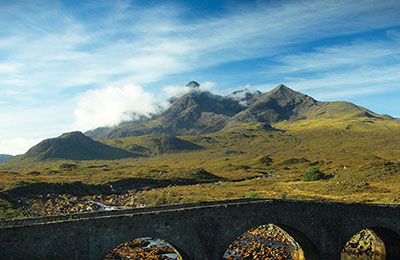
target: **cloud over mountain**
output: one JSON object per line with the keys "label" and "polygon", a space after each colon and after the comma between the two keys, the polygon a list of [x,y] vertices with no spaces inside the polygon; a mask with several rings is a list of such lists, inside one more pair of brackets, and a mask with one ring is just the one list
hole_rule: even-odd
{"label": "cloud over mountain", "polygon": [[[190,92],[192,90],[186,86],[180,85],[168,85],[162,89],[163,91],[167,96],[168,97],[180,97]],[[208,81],[200,83],[200,84],[198,88],[198,91],[209,91],[212,89],[216,86],[216,83]]]}
{"label": "cloud over mountain", "polygon": [[[0,27],[2,31],[0,42],[0,113],[0,141],[4,142],[16,138],[34,139],[76,129],[85,130],[99,124],[113,125],[127,117],[124,111],[131,110],[131,105],[123,101],[117,105],[86,96],[87,91],[97,89],[102,92],[111,85],[121,89],[127,84],[141,85],[144,91],[155,94],[164,92],[168,95],[181,95],[186,93],[178,85],[193,78],[218,82],[218,92],[223,93],[242,85],[267,85],[271,88],[282,81],[320,99],[353,97],[371,97],[377,94],[387,94],[386,101],[373,106],[374,110],[398,115],[399,48],[400,2],[395,0],[381,1],[377,0],[265,1],[205,1],[201,4],[197,1],[167,1],[149,4],[145,1],[86,1],[44,0],[39,2],[16,0],[0,2]],[[133,108],[146,116],[154,108]],[[101,115],[102,108],[98,103],[112,108],[110,113]],[[38,110],[42,111],[40,118],[34,118]],[[27,114],[34,120],[24,120]],[[11,123],[13,131],[9,133],[8,128]],[[388,98],[393,105],[387,106]],[[147,100],[146,95],[137,94]],[[75,108],[77,96],[79,105]]]}
{"label": "cloud over mountain", "polygon": [[86,130],[100,126],[113,126],[119,124],[120,122],[135,119],[141,116],[149,116],[163,109],[160,105],[155,104],[154,96],[151,93],[144,91],[142,87],[137,85],[126,85],[122,87],[108,87],[101,89],[90,90],[79,96],[77,106],[77,108],[73,111],[76,118],[75,124],[77,128]]}

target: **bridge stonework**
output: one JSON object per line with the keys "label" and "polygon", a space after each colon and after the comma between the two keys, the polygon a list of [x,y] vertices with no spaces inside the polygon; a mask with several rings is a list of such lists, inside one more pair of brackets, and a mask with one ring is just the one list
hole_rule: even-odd
{"label": "bridge stonework", "polygon": [[188,259],[205,259],[216,260],[220,259],[227,247],[236,237],[250,229],[261,225],[270,223],[298,231],[306,236],[312,242],[320,259],[328,260],[333,259],[340,259],[340,252],[347,240],[362,229],[379,227],[400,234],[400,206],[301,201],[256,199],[254,200],[235,200],[156,207],[78,215],[76,219],[43,218],[11,221],[0,223],[0,259],[30,259],[41,258],[80,259],[99,259],[121,243],[142,237],[155,237],[166,240],[187,255]]}

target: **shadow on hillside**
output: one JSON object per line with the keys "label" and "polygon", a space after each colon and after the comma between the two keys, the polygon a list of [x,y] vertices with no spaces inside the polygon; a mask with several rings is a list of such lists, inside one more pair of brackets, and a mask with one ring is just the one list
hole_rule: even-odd
{"label": "shadow on hillside", "polygon": [[11,202],[15,202],[18,200],[34,196],[52,194],[69,194],[77,196],[95,195],[100,194],[104,195],[117,194],[122,194],[129,190],[140,190],[152,188],[161,188],[169,186],[186,185],[191,185],[205,183],[211,183],[217,181],[223,180],[223,178],[217,177],[216,178],[184,179],[180,178],[168,179],[163,179],[159,180],[143,178],[129,178],[103,184],[86,184],[81,182],[63,183],[45,183],[45,182],[29,184],[5,191],[0,193],[0,197]]}

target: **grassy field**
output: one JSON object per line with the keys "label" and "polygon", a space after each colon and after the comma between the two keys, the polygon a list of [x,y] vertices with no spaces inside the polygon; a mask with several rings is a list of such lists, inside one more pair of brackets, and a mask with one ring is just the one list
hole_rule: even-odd
{"label": "grassy field", "polygon": [[[161,153],[162,149],[146,142],[148,136],[126,138],[100,141],[110,145],[128,150],[142,151],[143,157],[129,159],[94,161],[49,161],[18,165],[0,164],[0,215],[5,218],[18,214],[18,207],[11,203],[8,195],[17,188],[26,187],[34,183],[67,183],[80,182],[85,185],[107,185],[128,179],[170,180],[172,185],[161,188],[145,189],[135,197],[138,205],[152,205],[247,197],[324,200],[355,202],[382,203],[400,203],[400,122],[396,120],[386,120],[363,117],[346,118],[345,119],[341,118],[310,119],[291,122],[282,122],[273,126],[277,131],[265,131],[258,125],[242,125],[216,133],[198,136],[182,136],[178,138],[200,146],[205,149]],[[317,168],[324,174],[324,178],[316,181],[303,181],[303,173],[311,167]],[[194,182],[213,182],[191,185],[173,185],[176,179]],[[129,184],[124,188],[129,189]]]}

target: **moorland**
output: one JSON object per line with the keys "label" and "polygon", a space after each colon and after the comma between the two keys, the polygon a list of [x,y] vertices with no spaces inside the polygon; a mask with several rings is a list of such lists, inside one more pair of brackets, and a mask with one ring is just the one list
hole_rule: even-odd
{"label": "moorland", "polygon": [[367,109],[348,102],[321,102],[281,85],[267,93],[238,91],[228,96],[220,96],[199,90],[193,82],[188,88],[193,88],[185,95],[171,99],[169,108],[160,114],[123,123],[117,126],[94,129],[85,133],[73,132],[42,141],[23,155],[16,156],[0,164],[0,218],[10,218],[45,215],[64,214],[105,209],[101,206],[140,207],[144,206],[209,200],[243,198],[273,198],[399,204],[400,197],[400,120],[386,115],[377,114]]}

